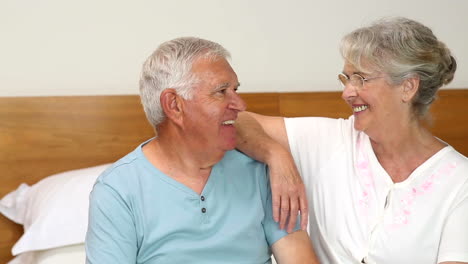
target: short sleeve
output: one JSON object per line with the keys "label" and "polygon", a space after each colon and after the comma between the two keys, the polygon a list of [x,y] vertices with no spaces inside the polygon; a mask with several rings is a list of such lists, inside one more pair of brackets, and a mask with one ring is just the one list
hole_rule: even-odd
{"label": "short sleeve", "polygon": [[291,150],[300,149],[305,145],[312,151],[322,153],[324,149],[328,149],[334,145],[340,145],[341,138],[351,136],[350,132],[353,132],[353,119],[337,119],[321,117],[297,117],[295,118],[285,118],[285,126],[287,133],[289,143]]}
{"label": "short sleeve", "polygon": [[129,207],[116,190],[104,183],[97,181],[90,196],[90,202],[88,228],[85,242],[86,254],[86,264],[115,263],[136,263],[137,249],[137,243],[135,226],[131,211]]}
{"label": "short sleeve", "polygon": [[468,182],[465,182],[460,195],[459,202],[455,204],[454,208],[448,217],[444,227],[439,248],[438,263],[446,261],[451,261],[468,262]]}
{"label": "short sleeve", "polygon": [[347,119],[336,119],[320,117],[299,117],[297,118],[285,118],[285,125],[291,153],[300,172],[306,184],[309,183],[309,177],[313,176],[317,173],[311,173],[321,169],[330,161],[332,157],[338,153],[343,153],[352,144],[355,131],[353,127],[353,118]]}
{"label": "short sleeve", "polygon": [[[279,223],[275,222],[273,218],[272,203],[272,199],[270,183],[268,175],[268,171],[267,169],[265,175],[260,178],[264,179],[265,192],[262,194],[263,196],[265,216],[262,222],[267,242],[270,247],[276,242],[288,234],[286,230],[281,230],[279,227]],[[293,230],[294,231],[300,230],[300,216],[297,216],[296,224]]]}

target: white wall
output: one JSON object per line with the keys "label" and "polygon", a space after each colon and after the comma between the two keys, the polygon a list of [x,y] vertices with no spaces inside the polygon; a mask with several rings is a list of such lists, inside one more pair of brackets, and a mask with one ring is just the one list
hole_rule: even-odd
{"label": "white wall", "polygon": [[346,33],[383,16],[406,16],[424,23],[432,28],[438,37],[450,47],[458,60],[459,68],[455,79],[449,88],[468,88],[468,1],[434,0],[343,1],[295,0],[282,1],[268,0],[172,0],[167,1],[77,0],[0,0],[0,96],[73,95],[112,94],[138,94],[137,84],[141,64],[161,42],[180,36],[198,36],[219,42],[232,52],[232,63],[239,76],[242,92],[307,91],[340,90],[335,76],[341,70],[342,61],[338,52],[339,39]]}

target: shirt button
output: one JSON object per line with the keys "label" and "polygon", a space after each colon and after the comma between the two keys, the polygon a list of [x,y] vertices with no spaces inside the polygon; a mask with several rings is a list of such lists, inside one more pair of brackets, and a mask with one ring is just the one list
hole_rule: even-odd
{"label": "shirt button", "polygon": [[201,211],[202,213],[206,213],[206,208],[202,208]]}
{"label": "shirt button", "polygon": [[205,201],[205,197],[203,196],[201,196],[201,201]]}

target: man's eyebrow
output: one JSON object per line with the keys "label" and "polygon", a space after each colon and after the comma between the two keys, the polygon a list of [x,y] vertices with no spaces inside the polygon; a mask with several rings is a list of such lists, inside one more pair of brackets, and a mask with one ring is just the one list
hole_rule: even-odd
{"label": "man's eyebrow", "polygon": [[[223,83],[216,87],[216,89],[221,89],[228,88],[230,85],[230,83],[226,82],[227,83]],[[235,86],[235,88],[238,88],[240,85],[240,83],[237,83]]]}
{"label": "man's eyebrow", "polygon": [[215,87],[215,90],[218,90],[223,89],[229,87],[229,83],[225,82],[227,83],[222,83]]}

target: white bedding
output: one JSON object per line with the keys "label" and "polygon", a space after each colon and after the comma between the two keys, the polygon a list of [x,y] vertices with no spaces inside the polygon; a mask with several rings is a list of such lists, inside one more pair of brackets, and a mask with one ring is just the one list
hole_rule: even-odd
{"label": "white bedding", "polygon": [[85,263],[86,256],[84,246],[84,244],[77,244],[75,245],[65,246],[46,250],[34,251],[27,252],[20,254],[15,258],[7,264],[81,264]]}
{"label": "white bedding", "polygon": [[47,250],[39,251],[36,254],[36,264],[84,264],[86,259],[85,249],[84,248],[84,244],[77,244],[79,245],[74,245],[56,248]]}

